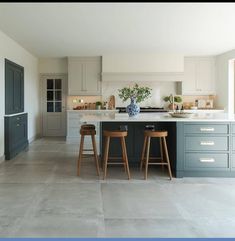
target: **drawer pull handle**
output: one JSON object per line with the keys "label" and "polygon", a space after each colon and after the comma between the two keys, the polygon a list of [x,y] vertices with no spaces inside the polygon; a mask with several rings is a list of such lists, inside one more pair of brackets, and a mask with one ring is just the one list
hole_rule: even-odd
{"label": "drawer pull handle", "polygon": [[18,118],[17,116],[17,120],[20,120],[19,116]]}
{"label": "drawer pull handle", "polygon": [[214,141],[202,141],[201,140],[200,145],[205,146],[213,146],[215,144]]}
{"label": "drawer pull handle", "polygon": [[18,127],[21,125],[19,124],[15,125]]}
{"label": "drawer pull handle", "polygon": [[214,132],[215,129],[213,128],[202,128],[204,127],[200,128],[200,131],[205,132]]}
{"label": "drawer pull handle", "polygon": [[215,162],[215,159],[213,158],[200,158],[200,160],[199,158],[200,162],[207,163],[211,163]]}

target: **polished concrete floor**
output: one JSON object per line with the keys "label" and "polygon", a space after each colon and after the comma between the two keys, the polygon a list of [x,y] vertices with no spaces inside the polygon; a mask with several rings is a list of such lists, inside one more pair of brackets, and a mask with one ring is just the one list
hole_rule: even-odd
{"label": "polished concrete floor", "polygon": [[72,144],[68,145],[63,139],[48,138],[38,140],[30,144],[29,150],[20,154],[12,160],[0,164],[0,237],[235,237],[235,179],[211,178],[186,178],[169,180],[166,173],[151,166],[148,181],[143,181],[143,175],[136,169],[131,168],[132,179],[128,181],[122,167],[109,167],[107,181],[97,178],[94,164],[92,159],[83,160],[81,177],[76,177],[76,170],[77,146]]}

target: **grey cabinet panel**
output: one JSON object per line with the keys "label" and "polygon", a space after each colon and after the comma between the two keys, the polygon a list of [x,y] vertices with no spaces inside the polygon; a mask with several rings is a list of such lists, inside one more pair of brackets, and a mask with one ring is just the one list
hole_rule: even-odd
{"label": "grey cabinet panel", "polygon": [[185,134],[228,134],[229,132],[229,125],[227,124],[216,124],[213,123],[209,124],[185,124]]}
{"label": "grey cabinet panel", "polygon": [[6,59],[5,60],[5,113],[8,114],[12,114],[19,113],[24,111],[24,68]]}
{"label": "grey cabinet panel", "polygon": [[235,134],[235,124],[230,125],[232,126],[232,134]]}
{"label": "grey cabinet panel", "polygon": [[28,142],[27,135],[28,137],[27,130],[27,115],[26,113],[24,114],[20,114],[16,116],[9,117],[5,116],[5,156],[6,160],[12,159],[15,156],[21,151],[28,146]]}
{"label": "grey cabinet panel", "polygon": [[235,154],[234,152],[231,156],[231,164],[232,168],[235,168]]}
{"label": "grey cabinet panel", "polygon": [[235,151],[235,136],[232,136],[232,151]]}
{"label": "grey cabinet panel", "polygon": [[229,168],[229,154],[227,153],[205,153],[201,152],[199,153],[186,153],[185,156],[185,168],[186,170],[189,169],[201,168],[206,169],[225,168]]}
{"label": "grey cabinet panel", "polygon": [[185,139],[185,150],[188,151],[226,151],[229,149],[228,142],[229,142],[228,137],[224,137],[216,136],[218,137],[204,136],[186,136]]}

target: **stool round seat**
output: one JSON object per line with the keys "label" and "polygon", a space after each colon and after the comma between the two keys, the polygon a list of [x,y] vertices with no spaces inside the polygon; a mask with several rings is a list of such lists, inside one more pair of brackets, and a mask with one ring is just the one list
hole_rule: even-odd
{"label": "stool round seat", "polygon": [[95,125],[91,124],[84,124],[81,126],[81,130],[82,129],[90,130],[95,129]]}
{"label": "stool round seat", "polygon": [[150,137],[154,137],[158,138],[163,137],[167,137],[168,133],[167,131],[157,131],[145,130],[144,132],[144,136]]}
{"label": "stool round seat", "polygon": [[82,129],[81,127],[80,132],[80,134],[85,136],[90,135],[96,135],[96,130],[94,129]]}
{"label": "stool round seat", "polygon": [[107,137],[115,137],[119,138],[122,137],[126,137],[127,135],[127,131],[118,131],[120,130],[114,131],[110,131],[104,130],[103,133],[104,136]]}
{"label": "stool round seat", "polygon": [[[123,131],[119,130],[112,131],[104,130],[103,133],[104,138],[105,136],[104,149],[104,153],[103,166],[104,174],[103,179],[105,179],[107,175],[107,166],[111,164],[111,165],[118,164],[118,165],[122,164],[126,173],[127,173],[128,179],[130,179],[130,174],[128,160],[126,147],[125,138],[127,135],[128,134],[127,131]],[[108,160],[113,159],[121,159],[118,157],[110,157],[109,154],[109,150],[110,142],[111,138],[119,138],[121,143],[122,153],[122,163],[119,161],[120,162],[115,162],[113,161],[111,162]]]}

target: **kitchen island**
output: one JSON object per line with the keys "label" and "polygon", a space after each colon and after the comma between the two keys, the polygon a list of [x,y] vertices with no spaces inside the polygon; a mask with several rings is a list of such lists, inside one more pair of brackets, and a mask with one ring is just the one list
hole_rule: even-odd
{"label": "kitchen island", "polygon": [[[85,114],[81,117],[81,121],[86,123],[95,122],[100,123],[100,133],[104,130],[115,130],[121,125],[128,125],[127,149],[130,165],[139,165],[141,152],[143,143],[143,132],[146,125],[154,125],[156,130],[168,130],[168,136],[167,141],[172,167],[172,171],[176,177],[196,176],[205,177],[235,177],[235,121],[234,117],[225,113],[202,113],[193,115],[191,118],[172,118],[166,113],[140,113],[136,118],[130,117],[126,114],[111,113]],[[118,140],[114,140],[110,147],[110,156],[120,156],[121,152],[119,146]],[[154,140],[151,150],[151,155],[159,155],[159,145],[158,140]],[[103,138],[100,134],[100,152],[102,157],[103,149]]]}

